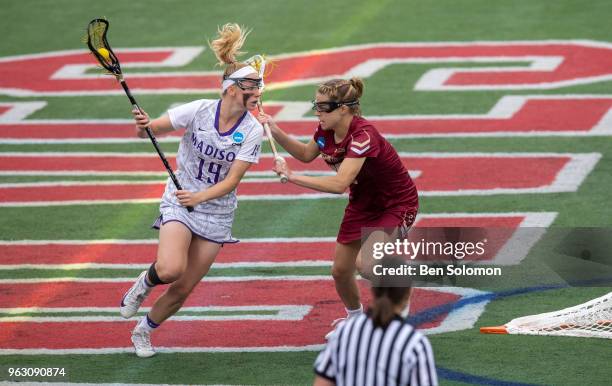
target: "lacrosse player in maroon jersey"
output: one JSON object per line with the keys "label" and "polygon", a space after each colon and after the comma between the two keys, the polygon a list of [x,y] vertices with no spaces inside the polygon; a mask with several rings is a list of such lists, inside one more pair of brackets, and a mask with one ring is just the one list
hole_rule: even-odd
{"label": "lacrosse player in maroon jersey", "polygon": [[[356,270],[360,267],[361,232],[363,227],[405,230],[414,222],[418,208],[418,195],[416,187],[396,151],[388,141],[384,139],[372,124],[361,116],[359,100],[363,92],[363,82],[359,78],[330,80],[319,86],[312,107],[320,122],[312,139],[305,144],[290,136],[278,127],[269,115],[259,114],[260,123],[269,123],[275,140],[295,158],[303,162],[311,162],[320,154],[328,165],[338,173],[332,176],[308,176],[292,173],[286,163],[278,163],[274,171],[288,176],[288,181],[297,185],[323,192],[340,194],[349,189],[349,201],[338,233],[332,272],[338,294],[345,305],[348,318],[360,315],[363,311],[355,275]],[[333,327],[345,319],[334,320]]]}

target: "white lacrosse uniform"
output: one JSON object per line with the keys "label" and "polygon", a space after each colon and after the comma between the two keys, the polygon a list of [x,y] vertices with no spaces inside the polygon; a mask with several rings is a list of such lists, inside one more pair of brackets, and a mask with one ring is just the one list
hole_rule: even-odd
{"label": "white lacrosse uniform", "polygon": [[[224,180],[235,160],[257,163],[260,155],[263,132],[263,127],[252,114],[246,111],[229,131],[219,134],[219,114],[222,101],[201,99],[168,110],[168,115],[174,129],[186,129],[180,143],[177,155],[177,168],[176,175],[183,189],[195,192],[205,190]],[[160,223],[164,224],[170,221],[179,221],[189,228],[195,235],[217,243],[231,243],[239,241],[232,237],[231,231],[235,210],[237,206],[236,190],[218,198],[201,203],[194,208],[194,212],[189,213],[186,208],[180,205],[175,195],[176,187],[169,177],[160,205],[160,216],[153,226],[159,229]]]}

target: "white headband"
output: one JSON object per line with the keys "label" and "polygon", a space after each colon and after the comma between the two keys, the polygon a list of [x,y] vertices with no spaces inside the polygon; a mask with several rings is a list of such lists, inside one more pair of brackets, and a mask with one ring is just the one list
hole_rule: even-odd
{"label": "white headband", "polygon": [[230,75],[229,76],[228,79],[223,80],[222,85],[222,90],[223,92],[229,87],[234,84],[235,84],[235,81],[229,78],[243,78],[250,74],[259,72],[256,69],[251,66],[246,66],[239,69]]}

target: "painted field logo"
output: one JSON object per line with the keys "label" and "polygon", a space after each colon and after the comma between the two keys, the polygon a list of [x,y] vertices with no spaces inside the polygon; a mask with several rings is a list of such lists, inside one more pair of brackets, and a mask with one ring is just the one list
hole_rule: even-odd
{"label": "painted field logo", "polygon": [[[280,55],[272,58],[277,64],[276,69],[266,81],[268,89],[284,88],[307,84],[318,84],[328,79],[356,76],[367,78],[388,66],[396,64],[430,63],[437,68],[426,72],[414,87],[418,90],[550,89],[612,80],[612,43],[589,41],[556,40],[552,41],[393,43],[366,44]],[[5,74],[0,80],[0,93],[18,96],[52,95],[121,94],[112,80],[87,72],[97,66],[86,50],[73,50],[0,58],[0,73]],[[159,72],[157,78],[150,73],[131,72],[129,76],[133,91],[137,93],[176,93],[179,89],[186,93],[218,92],[220,72]],[[201,47],[177,47],[173,48],[115,49],[124,66],[145,65],[150,68],[171,67],[184,67],[203,52]],[[442,67],[441,63],[474,63],[473,67]],[[497,67],[479,68],[479,63],[497,63]],[[526,62],[522,67],[515,62]]]}
{"label": "painted field logo", "polygon": [[[286,54],[272,58],[277,64],[276,69],[266,81],[269,90],[317,84],[329,79],[358,76],[366,79],[390,66],[420,64],[431,64],[432,69],[428,70],[410,87],[417,91],[528,90],[529,94],[506,95],[490,102],[488,111],[478,114],[447,114],[372,116],[367,117],[386,138],[480,136],[591,136],[612,135],[612,94],[533,94],[533,90],[544,90],[609,81],[612,77],[612,44],[606,42],[560,40],[553,41],[388,43],[368,44]],[[12,96],[50,96],[115,95],[123,93],[110,78],[87,72],[96,67],[89,53],[80,50],[53,52],[0,58],[0,94]],[[0,102],[0,143],[49,142],[126,142],[139,140],[132,135],[132,121],[79,119],[31,120],[27,116],[47,106],[45,101],[18,102]],[[220,72],[146,72],[130,71],[129,78],[134,94],[194,94],[218,92]],[[202,53],[202,47],[116,49],[124,65],[152,68],[179,68],[187,65]],[[309,139],[317,123],[316,118],[308,115],[310,103],[271,102],[271,111],[279,124],[288,132],[302,139]],[[178,141],[181,133],[177,132],[162,140]]]}
{"label": "painted field logo", "polygon": [[[334,289],[333,280],[317,278],[296,280],[288,277],[282,280],[246,278],[242,281],[219,281],[207,280],[206,284],[198,286],[187,301],[183,310],[192,314],[178,314],[165,323],[165,327],[155,333],[156,347],[172,347],[173,352],[183,349],[218,351],[220,347],[236,349],[298,347],[305,349],[323,344],[331,322],[343,309]],[[116,314],[116,301],[131,282],[119,280],[82,281],[77,279],[69,282],[0,282],[0,291],[6,291],[9,287],[19,291],[0,300],[0,323],[11,327],[0,329],[0,355],[29,351],[33,354],[42,347],[48,350],[62,350],[65,354],[72,350],[87,349],[93,354],[119,350],[131,351],[130,342],[124,331],[129,331],[129,323]],[[411,307],[412,314],[422,314],[432,308],[437,308],[485,295],[485,292],[462,288],[417,288]],[[439,333],[472,328],[489,300],[485,299],[469,308],[452,309],[424,322],[420,327],[428,333]],[[88,333],[53,339],[59,323],[66,329],[79,327]],[[145,303],[142,311],[146,312],[163,289],[159,288]],[[86,294],[78,298],[68,298],[62,296],[64,289]],[[32,315],[25,317],[13,317],[15,304],[19,304],[19,310]],[[361,281],[361,292],[366,295],[364,301],[369,302],[367,286]],[[40,296],[42,290],[50,296]],[[305,283],[311,290],[303,290]]]}
{"label": "painted field logo", "polygon": [[[598,153],[400,153],[399,156],[415,180],[421,196],[465,196],[507,194],[540,194],[577,191],[602,156]],[[158,202],[164,190],[165,183],[145,180],[124,182],[118,181],[58,181],[0,184],[0,206],[90,204],[95,201],[101,203]],[[163,174],[158,165],[151,161],[155,154],[64,153],[58,154],[34,153],[2,153],[0,157],[0,174],[21,175],[60,175],[67,174],[88,176],[150,174]],[[257,178],[244,180],[239,191],[239,200],[340,198],[345,199],[340,195],[313,192],[297,185],[283,184],[273,179]],[[316,174],[329,173],[329,168],[320,157],[307,165],[288,157],[289,166],[297,172]],[[249,177],[263,177],[272,175],[269,166],[270,152],[262,155],[263,162],[254,164],[248,172]],[[169,153],[168,158],[171,165],[176,165],[175,157]]]}
{"label": "painted field logo", "polygon": [[[279,55],[276,69],[266,81],[270,90],[316,84],[332,78],[359,76],[366,80],[389,66],[432,65],[410,88],[417,91],[525,90],[526,94],[500,95],[477,114],[460,114],[368,116],[369,120],[388,138],[475,136],[577,136],[612,135],[612,94],[538,94],[533,92],[612,80],[612,44],[589,41],[530,41],[526,42],[402,43],[369,44]],[[193,293],[184,309],[192,314],[177,315],[155,337],[157,345],[188,350],[283,348],[312,348],[322,344],[330,323],[343,308],[330,277],[326,276],[278,276],[210,277]],[[118,301],[132,279],[123,278],[78,279],[0,279],[0,321],[0,355],[41,348],[102,351],[129,350],[128,324],[114,314]],[[423,196],[463,196],[576,192],[601,158],[600,153],[399,153]],[[162,182],[141,180],[96,180],[92,178],[108,175],[162,175],[154,154],[86,153],[2,153],[0,174],[16,176],[65,175],[92,177],[88,181],[60,180],[0,184],[0,207],[159,202],[164,186]],[[89,53],[79,50],[0,58],[0,94],[18,97],[101,95],[122,94],[113,79],[89,72],[95,66]],[[29,119],[48,104],[43,100],[0,102],[0,143],[107,143],[135,141],[132,119]],[[197,94],[218,92],[220,73],[180,71],[202,53],[201,47],[116,49],[125,67],[176,68],[173,72],[129,72],[130,85],[137,94]],[[100,268],[144,269],[155,250],[126,254],[127,249],[143,247],[132,244],[95,248],[90,241],[69,246],[49,243],[44,256],[32,250],[24,254],[9,252],[20,245],[1,245],[2,254],[16,259],[0,262],[0,266],[25,264],[23,256],[31,256],[39,269],[52,269],[53,265],[98,264]],[[270,246],[259,242],[228,248],[219,260],[227,268],[256,264],[329,267],[334,244],[332,237],[313,248],[301,239]],[[432,333],[471,328],[488,302],[468,303],[487,294],[470,289],[420,288],[411,306],[413,313],[423,313],[432,308],[461,303],[469,306],[442,313],[421,327]],[[310,140],[318,122],[310,113],[310,103],[271,101],[268,110],[288,133]],[[271,178],[250,178],[240,186],[240,200],[328,198],[295,185],[282,185]],[[488,213],[493,220],[506,224],[548,227],[555,214],[538,213],[527,216]],[[420,226],[483,225],[483,215],[449,219],[449,213],[417,219]],[[321,158],[307,165],[288,158],[292,170],[307,174],[330,173]],[[528,254],[503,246],[494,258],[497,264],[514,265]],[[270,154],[249,170],[249,177],[270,177]],[[56,335],[57,325],[85,332],[68,339]],[[245,141],[245,133],[236,132],[230,137],[237,147]],[[161,141],[178,141],[183,132],[176,132]],[[323,137],[315,140],[320,149],[326,145]],[[80,297],[66,298],[64,293],[82,293]],[[283,253],[270,252],[282,248]]]}

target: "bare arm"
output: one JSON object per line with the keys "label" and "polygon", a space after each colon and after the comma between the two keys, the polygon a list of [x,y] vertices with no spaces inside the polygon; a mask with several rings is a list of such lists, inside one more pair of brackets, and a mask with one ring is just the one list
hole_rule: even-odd
{"label": "bare arm", "polygon": [[145,129],[148,125],[150,127],[154,135],[158,136],[174,131],[175,129],[172,125],[170,120],[167,114],[153,120],[150,120],[149,116],[144,110],[140,111],[136,109],[132,111],[136,124],[137,132],[137,136],[143,138],[147,138],[148,136],[145,131]]}
{"label": "bare arm", "polygon": [[333,176],[325,176],[317,177],[297,175],[291,173],[291,171],[286,164],[283,164],[283,173],[288,176],[289,182],[318,191],[340,194],[345,192],[348,187],[354,182],[366,159],[367,158],[346,158],[342,162],[337,174]]}
{"label": "bare arm", "polygon": [[335,386],[335,383],[319,375],[316,375],[315,378],[313,385],[314,386]]}
{"label": "bare arm", "polygon": [[239,160],[235,160],[232,165],[225,179],[205,190],[197,192],[193,192],[186,190],[180,190],[175,193],[181,205],[186,206],[195,206],[200,203],[224,196],[232,191],[237,187],[244,175],[251,165],[250,162]]}
{"label": "bare arm", "polygon": [[258,118],[261,124],[268,123],[270,127],[270,129],[275,141],[281,146],[293,157],[303,162],[309,163],[319,155],[319,149],[316,143],[312,139],[306,144],[294,138],[285,132],[273,121],[269,115],[263,114],[259,114]]}

